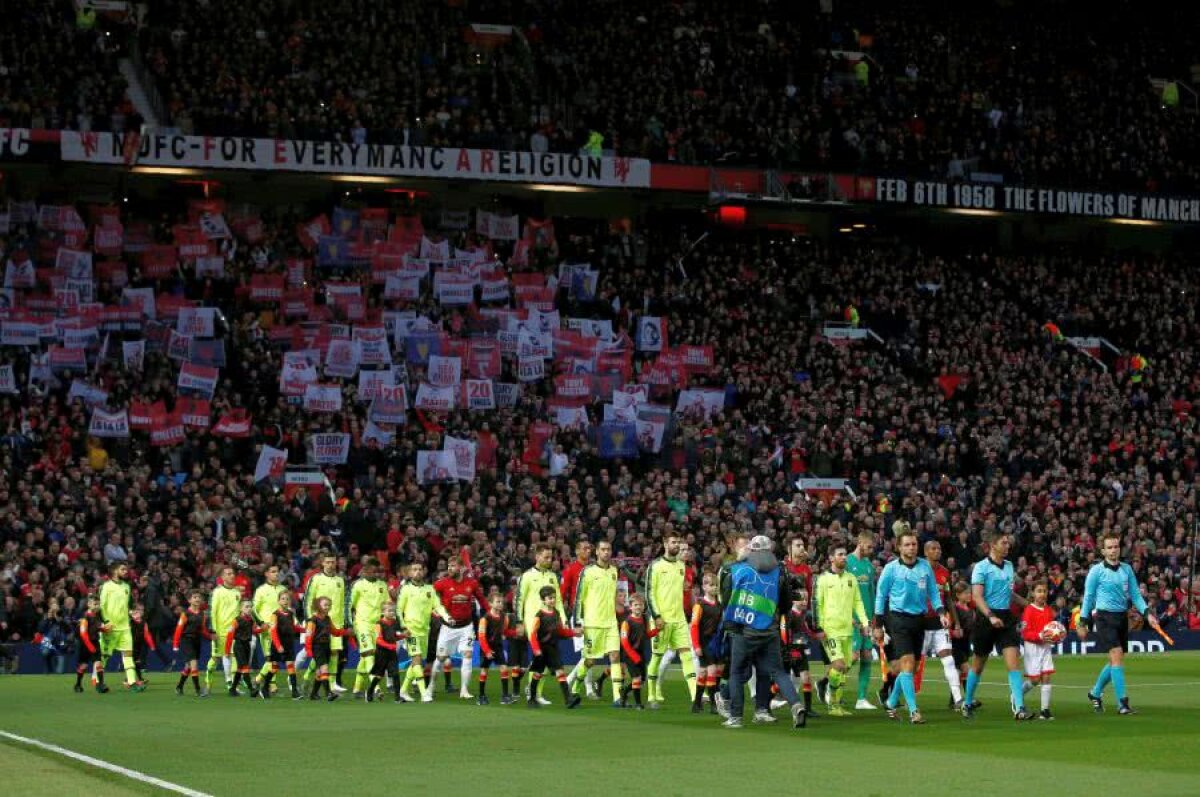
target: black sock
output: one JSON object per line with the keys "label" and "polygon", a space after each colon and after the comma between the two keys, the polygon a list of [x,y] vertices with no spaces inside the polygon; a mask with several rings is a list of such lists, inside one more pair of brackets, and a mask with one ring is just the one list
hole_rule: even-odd
{"label": "black sock", "polygon": [[320,678],[314,678],[310,694],[310,698],[315,699],[318,697],[321,686],[323,682]]}
{"label": "black sock", "polygon": [[509,693],[509,677],[502,677],[501,679],[502,697],[508,697]]}
{"label": "black sock", "polygon": [[340,686],[346,663],[346,656],[339,656],[338,664],[336,670],[336,681]]}
{"label": "black sock", "polygon": [[811,711],[812,705],[812,690],[804,690],[803,693],[803,700],[806,712]]}
{"label": "black sock", "polygon": [[236,672],[234,675],[233,680],[230,687],[230,691],[236,691],[242,676],[241,672]]}
{"label": "black sock", "polygon": [[705,692],[705,687],[696,686],[693,703],[693,707],[698,709],[702,707],[703,696]]}
{"label": "black sock", "polygon": [[376,690],[379,684],[381,679],[377,676],[372,676],[367,689],[367,696],[370,697],[374,696]]}
{"label": "black sock", "polygon": [[96,672],[96,678],[99,685],[104,685],[104,671],[105,670],[101,669]]}
{"label": "black sock", "polygon": [[431,686],[432,680],[432,672],[423,672],[423,680],[424,686],[427,690]]}
{"label": "black sock", "polygon": [[76,686],[81,686],[84,677],[86,673],[86,668],[77,668],[77,677]]}
{"label": "black sock", "polygon": [[293,692],[298,691],[298,687],[297,676],[294,672],[290,672],[288,675],[289,684]]}
{"label": "black sock", "polygon": [[188,671],[186,670],[181,673],[177,686],[177,690],[182,690],[186,683],[188,676]]}
{"label": "black sock", "polygon": [[486,670],[485,673],[481,675],[479,682],[479,697],[486,697],[486,684],[487,686]]}
{"label": "black sock", "polygon": [[142,671],[142,665],[135,665],[135,680],[138,682],[144,681],[144,677]]}
{"label": "black sock", "polygon": [[598,692],[602,690],[605,682],[608,679],[610,670],[606,668],[595,682],[596,688]]}
{"label": "black sock", "polygon": [[571,701],[572,695],[565,681],[560,679],[559,684],[565,701],[569,703]]}
{"label": "black sock", "polygon": [[269,671],[265,676],[260,686],[261,693],[267,696],[270,696],[270,690],[275,674],[273,671]]}
{"label": "black sock", "polygon": [[640,706],[642,704],[641,697],[641,686],[637,687],[633,687],[632,691],[635,703],[635,704]]}
{"label": "black sock", "polygon": [[199,694],[201,693],[201,689],[199,675],[193,673],[191,676],[192,682],[196,693]]}
{"label": "black sock", "polygon": [[620,698],[620,702],[624,705],[626,702],[631,691],[632,691],[632,686],[629,684],[627,684],[622,687]]}
{"label": "black sock", "polygon": [[443,670],[445,686],[446,691],[450,691],[452,687],[451,671],[447,670]]}

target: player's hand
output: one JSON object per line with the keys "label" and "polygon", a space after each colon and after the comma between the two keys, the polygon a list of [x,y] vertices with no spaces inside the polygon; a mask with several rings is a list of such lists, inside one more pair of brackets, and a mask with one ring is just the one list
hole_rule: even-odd
{"label": "player's hand", "polygon": [[172,650],[173,653],[177,653],[179,649],[177,648],[179,647],[173,647]]}
{"label": "player's hand", "polygon": [[1004,624],[1002,620],[998,617],[994,615],[990,615],[988,619],[990,623],[993,627],[998,629],[1003,628]]}
{"label": "player's hand", "polygon": [[1081,622],[1077,622],[1076,629],[1076,633],[1080,641],[1086,641],[1087,636],[1088,632],[1087,628],[1085,624]]}
{"label": "player's hand", "polygon": [[872,635],[874,639],[877,643],[882,643],[884,638],[884,632],[882,628],[875,628]]}
{"label": "player's hand", "polygon": [[1148,624],[1157,631],[1161,632],[1162,630],[1161,626],[1159,622],[1158,618],[1153,615],[1148,615],[1146,619]]}
{"label": "player's hand", "polygon": [[962,638],[963,633],[961,629],[956,628],[949,631],[952,638],[958,639]]}
{"label": "player's hand", "polygon": [[948,613],[943,613],[940,618],[941,623],[943,630],[950,630],[952,623],[951,619]]}

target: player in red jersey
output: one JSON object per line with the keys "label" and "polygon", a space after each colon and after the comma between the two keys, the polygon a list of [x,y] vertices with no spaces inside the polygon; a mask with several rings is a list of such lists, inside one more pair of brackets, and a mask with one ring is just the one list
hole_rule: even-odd
{"label": "player in red jersey", "polygon": [[962,695],[960,675],[953,656],[953,649],[950,631],[958,627],[958,619],[954,606],[952,573],[940,563],[942,553],[940,543],[935,540],[929,540],[924,547],[925,558],[933,569],[937,587],[951,620],[950,630],[942,628],[937,614],[930,605],[926,612],[926,627],[921,662],[916,679],[915,687],[919,692],[925,659],[936,656],[941,662],[951,694],[950,707],[957,709],[961,708]]}
{"label": "player in red jersey", "polygon": [[576,559],[565,566],[562,571],[560,582],[563,605],[568,617],[573,619],[579,579],[583,571],[591,562],[593,547],[592,543],[585,538],[577,542],[575,549]]}
{"label": "player in red jersey", "polygon": [[471,676],[475,634],[476,605],[480,616],[487,611],[488,602],[478,581],[466,573],[458,557],[452,557],[447,564],[447,576],[435,582],[433,586],[450,618],[442,624],[437,640],[436,657],[441,660],[447,692],[451,690],[451,655],[456,652],[462,657],[461,670],[460,699],[473,699],[468,687]]}
{"label": "player in red jersey", "polygon": [[1044,636],[1046,626],[1055,619],[1055,610],[1047,605],[1048,595],[1048,583],[1044,580],[1039,580],[1033,583],[1031,596],[1033,601],[1025,606],[1022,618],[1023,661],[1026,676],[1032,684],[1040,684],[1041,711],[1037,717],[1042,720],[1054,720],[1050,710],[1051,694],[1051,677],[1055,671],[1052,655],[1053,644]]}

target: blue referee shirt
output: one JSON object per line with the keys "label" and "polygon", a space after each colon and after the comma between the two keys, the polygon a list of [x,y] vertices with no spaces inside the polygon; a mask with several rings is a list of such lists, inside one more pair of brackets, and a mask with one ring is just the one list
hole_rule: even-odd
{"label": "blue referee shirt", "polygon": [[876,616],[882,616],[888,610],[914,615],[924,615],[927,606],[931,604],[936,612],[940,612],[944,609],[932,568],[924,558],[918,558],[911,566],[898,559],[893,560],[884,567],[878,584],[874,610]]}
{"label": "blue referee shirt", "polygon": [[1140,592],[1135,575],[1129,564],[1121,562],[1114,566],[1102,562],[1092,566],[1087,575],[1081,613],[1083,617],[1090,618],[1094,610],[1122,613],[1127,612],[1131,605],[1144,615],[1147,610],[1147,605]]}
{"label": "blue referee shirt", "polygon": [[975,564],[972,570],[971,585],[983,585],[985,600],[989,608],[994,611],[1010,611],[1014,578],[1014,569],[1012,563],[1005,559],[1002,566],[996,565],[989,557]]}

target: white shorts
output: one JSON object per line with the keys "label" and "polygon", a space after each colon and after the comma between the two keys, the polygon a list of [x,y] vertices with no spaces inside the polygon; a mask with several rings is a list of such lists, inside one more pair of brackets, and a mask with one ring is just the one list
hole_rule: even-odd
{"label": "white shorts", "polygon": [[1055,670],[1052,655],[1052,645],[1023,641],[1022,653],[1025,673],[1027,677],[1037,677],[1054,674]]}
{"label": "white shorts", "polygon": [[922,652],[921,656],[928,657],[935,657],[940,653],[944,651],[951,651],[952,647],[949,634],[945,629],[932,630],[925,631]]}
{"label": "white shorts", "polygon": [[455,653],[465,656],[472,655],[475,638],[475,628],[470,624],[460,628],[453,628],[443,623],[438,634],[436,656],[443,659]]}

